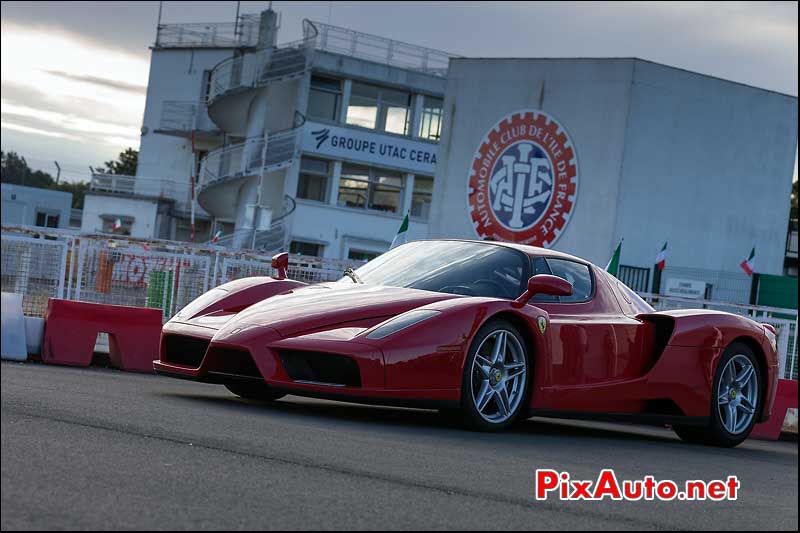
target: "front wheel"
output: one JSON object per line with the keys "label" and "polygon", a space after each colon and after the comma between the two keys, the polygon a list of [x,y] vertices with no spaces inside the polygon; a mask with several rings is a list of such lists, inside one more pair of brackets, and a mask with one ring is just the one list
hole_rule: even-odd
{"label": "front wheel", "polygon": [[259,401],[273,401],[282,398],[285,394],[273,390],[264,383],[226,383],[225,386],[229,391],[238,396],[247,399]]}
{"label": "front wheel", "polygon": [[512,425],[526,407],[525,403],[528,396],[529,370],[529,358],[522,335],[508,322],[498,319],[494,319],[487,322],[477,333],[472,343],[465,362],[462,383],[461,409],[463,418],[469,428],[484,431],[499,431]]}
{"label": "front wheel", "polygon": [[756,422],[761,409],[763,395],[760,389],[762,382],[758,362],[752,350],[746,345],[739,343],[733,343],[725,351],[718,364],[712,388],[712,403],[709,424],[705,427],[674,426],[674,430],[683,441],[727,447],[737,446],[748,437]]}

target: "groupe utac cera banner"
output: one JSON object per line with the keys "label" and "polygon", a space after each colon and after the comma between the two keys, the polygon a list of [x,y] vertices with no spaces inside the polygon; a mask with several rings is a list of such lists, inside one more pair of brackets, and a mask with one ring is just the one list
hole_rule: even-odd
{"label": "groupe utac cera banner", "polygon": [[314,153],[340,159],[351,160],[379,166],[388,166],[405,170],[411,173],[416,172],[433,175],[435,171],[437,145],[430,143],[359,130],[311,122],[307,122],[304,128],[302,148],[303,152]]}

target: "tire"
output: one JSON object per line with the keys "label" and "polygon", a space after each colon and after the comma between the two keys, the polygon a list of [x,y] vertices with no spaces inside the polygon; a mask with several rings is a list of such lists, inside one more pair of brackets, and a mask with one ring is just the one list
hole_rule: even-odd
{"label": "tire", "polygon": [[[516,422],[527,408],[531,368],[530,359],[523,337],[515,327],[505,320],[491,319],[479,329],[474,338],[466,357],[462,379],[461,406],[460,412],[462,421],[469,429],[490,432],[504,430]],[[505,339],[504,351],[502,359],[492,360],[496,353],[494,349],[499,339]],[[476,403],[483,403],[480,411]]]}
{"label": "tire", "polygon": [[[682,440],[690,443],[726,447],[735,447],[744,441],[750,434],[761,413],[764,398],[763,381],[759,364],[753,352],[747,345],[740,343],[732,343],[724,352],[718,363],[712,387],[709,423],[706,427],[684,426],[676,425],[673,429]],[[732,380],[731,368],[740,378],[744,377],[743,370],[751,369],[747,379]],[[734,385],[728,386],[734,381]]]}
{"label": "tire", "polygon": [[224,385],[230,392],[242,398],[264,402],[269,401],[273,401],[282,398],[286,394],[274,391],[265,384],[261,383],[228,383]]}

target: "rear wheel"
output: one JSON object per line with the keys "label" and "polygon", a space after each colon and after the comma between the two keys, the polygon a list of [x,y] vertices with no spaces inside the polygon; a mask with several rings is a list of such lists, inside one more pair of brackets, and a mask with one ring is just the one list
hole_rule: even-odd
{"label": "rear wheel", "polygon": [[526,408],[529,378],[529,359],[522,335],[508,322],[498,319],[494,319],[487,322],[477,333],[472,343],[465,362],[462,384],[461,415],[469,428],[483,431],[499,431],[512,425]]}
{"label": "rear wheel", "polygon": [[224,385],[229,391],[238,396],[247,399],[262,401],[273,401],[279,399],[286,394],[278,392],[273,390],[264,383],[228,383]]}
{"label": "rear wheel", "polygon": [[728,447],[736,446],[745,440],[753,429],[761,409],[761,376],[758,362],[752,350],[746,345],[739,343],[733,343],[725,351],[718,364],[712,388],[712,402],[709,423],[706,427],[674,426],[674,430],[683,441]]}

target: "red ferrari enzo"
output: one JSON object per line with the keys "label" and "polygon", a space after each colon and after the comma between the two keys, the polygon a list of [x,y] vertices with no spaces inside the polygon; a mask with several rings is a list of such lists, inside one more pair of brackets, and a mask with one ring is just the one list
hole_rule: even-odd
{"label": "red ferrari enzo", "polygon": [[278,276],[238,279],[211,290],[183,309],[163,327],[159,359],[153,362],[157,374],[223,385],[241,397],[269,401],[290,394],[366,403],[436,408],[458,414],[470,428],[497,431],[530,416],[608,419],[671,425],[683,440],[727,446],[741,444],[757,422],[766,420],[771,413],[777,382],[777,361],[774,329],[741,316],[709,310],[656,311],[624,284],[589,262],[551,250],[497,242],[429,240],[398,246],[356,270],[348,269],[340,281],[311,285],[285,278],[288,256],[283,253],[273,259]]}

